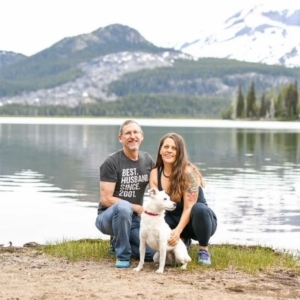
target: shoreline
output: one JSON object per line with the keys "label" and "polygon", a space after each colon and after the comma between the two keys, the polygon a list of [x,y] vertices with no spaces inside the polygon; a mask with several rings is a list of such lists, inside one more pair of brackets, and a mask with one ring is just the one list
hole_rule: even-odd
{"label": "shoreline", "polygon": [[[137,118],[132,118],[135,120],[142,126],[165,127],[184,127],[207,128],[230,128],[253,129],[285,130],[293,130],[300,131],[300,121],[259,121],[237,120],[207,119],[165,119],[159,118],[155,119]],[[42,125],[111,125],[118,126],[123,122],[130,118],[92,118],[58,117],[12,117],[9,116],[5,117],[0,117],[0,124],[26,124],[33,125],[31,124]]]}
{"label": "shoreline", "polygon": [[[248,248],[259,247],[269,249],[277,253],[288,254],[290,254],[295,257],[299,257],[299,265],[300,263],[300,250],[298,249],[286,249],[269,246],[265,246],[257,244],[248,244],[228,243],[214,243],[209,245],[211,246],[230,245],[236,247],[246,247],[244,248],[250,247]],[[0,251],[6,251],[10,252],[17,251],[24,249],[30,249],[28,248],[34,249],[38,247],[42,247],[48,245],[46,242],[46,244],[42,244],[34,241],[29,241],[31,242],[27,242],[22,245],[15,245],[11,242],[7,243],[7,245],[3,244],[0,244]],[[70,239],[67,241],[83,241],[88,240],[95,241],[100,240],[105,241],[109,240],[109,236],[102,238],[86,238]],[[59,241],[53,243],[49,243],[49,245],[63,242],[64,241],[59,242]],[[197,243],[192,241],[192,245],[196,245]]]}
{"label": "shoreline", "polygon": [[172,267],[166,267],[163,274],[155,273],[156,267],[154,263],[145,263],[144,269],[139,272],[132,271],[139,261],[133,261],[131,267],[127,269],[119,269],[114,267],[114,258],[109,258],[98,261],[88,261],[84,260],[72,263],[63,258],[56,258],[45,254],[33,248],[23,248],[18,251],[0,251],[0,282],[1,286],[0,293],[0,299],[44,300],[79,299],[111,299],[118,300],[131,298],[141,300],[165,299],[180,300],[187,297],[191,300],[205,299],[216,300],[238,300],[242,299],[249,300],[257,300],[300,299],[300,276],[291,270],[276,269],[254,275],[247,274],[237,270],[233,267],[223,271],[206,268],[200,271],[182,270]]}

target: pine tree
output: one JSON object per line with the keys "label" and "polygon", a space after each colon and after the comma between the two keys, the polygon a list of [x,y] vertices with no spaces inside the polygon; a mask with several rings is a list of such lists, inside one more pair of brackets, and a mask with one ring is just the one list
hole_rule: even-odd
{"label": "pine tree", "polygon": [[297,82],[293,83],[290,83],[282,88],[281,91],[281,108],[283,108],[280,115],[284,117],[291,118],[297,117],[297,107],[298,99]]}
{"label": "pine tree", "polygon": [[261,99],[261,103],[259,111],[259,117],[261,118],[265,118],[266,116],[267,110],[267,106],[266,95],[264,94],[262,94]]}
{"label": "pine tree", "polygon": [[297,118],[297,109],[299,96],[298,91],[298,84],[296,79],[293,85],[293,92],[291,96],[291,106],[292,116],[294,117],[296,116]]}
{"label": "pine tree", "polygon": [[286,86],[282,87],[281,87],[278,94],[275,106],[276,113],[276,117],[285,117],[287,116],[287,112],[285,100],[286,88],[287,90]]}
{"label": "pine tree", "polygon": [[256,114],[255,107],[256,109],[255,103],[256,101],[255,86],[254,82],[252,80],[250,87],[248,91],[247,96],[246,102],[247,102],[246,112],[246,116],[249,118],[254,117]]}
{"label": "pine tree", "polygon": [[238,90],[238,95],[236,111],[236,117],[239,118],[244,118],[245,116],[244,107],[245,109],[244,97],[241,85],[239,85]]}

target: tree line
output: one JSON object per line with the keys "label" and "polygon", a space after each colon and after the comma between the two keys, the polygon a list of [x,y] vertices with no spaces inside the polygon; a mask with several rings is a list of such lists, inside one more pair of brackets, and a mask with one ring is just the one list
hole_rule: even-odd
{"label": "tree line", "polygon": [[222,113],[223,118],[230,119],[271,119],[294,120],[300,118],[299,95],[298,84],[296,79],[294,82],[284,85],[280,88],[278,94],[274,91],[265,92],[258,94],[256,93],[255,84],[253,81],[245,94],[241,85],[238,86],[237,95],[236,97],[227,110]]}
{"label": "tree line", "polygon": [[60,105],[34,105],[12,104],[7,104],[0,107],[0,115],[11,116],[74,116],[105,117],[161,117],[170,118],[179,117],[184,118],[186,117],[201,118],[209,117],[214,118],[220,118],[221,113],[230,103],[230,99],[225,99],[221,97],[190,97],[182,95],[166,94],[142,94],[138,95],[130,95],[116,101],[108,102],[88,103],[72,107]]}
{"label": "tree line", "polygon": [[289,120],[299,119],[300,110],[299,103],[299,94],[297,80],[284,86],[280,87],[279,91],[270,91],[261,93],[257,93],[255,83],[251,83],[249,89],[244,93],[243,88],[240,84],[237,89],[237,93],[233,101],[228,97],[213,96],[207,97],[191,96],[176,94],[134,94],[128,95],[116,101],[110,102],[101,101],[93,103],[82,104],[74,107],[59,105],[41,105],[7,104],[0,107],[0,115],[7,116],[53,116],[100,117],[131,117],[174,118],[178,117],[183,118],[213,118],[217,119],[221,117],[225,119],[266,119]]}

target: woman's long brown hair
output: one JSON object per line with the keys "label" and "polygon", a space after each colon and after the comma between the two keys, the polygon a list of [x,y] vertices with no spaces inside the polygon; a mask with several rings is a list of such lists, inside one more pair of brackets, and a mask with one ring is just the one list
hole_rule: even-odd
{"label": "woman's long brown hair", "polygon": [[172,168],[172,172],[169,179],[170,183],[169,190],[165,191],[171,196],[169,197],[175,202],[180,202],[184,192],[187,188],[189,184],[185,170],[189,165],[199,177],[200,181],[200,184],[203,188],[204,182],[202,176],[200,172],[196,166],[190,162],[188,156],[184,140],[179,134],[175,133],[168,133],[162,137],[159,143],[157,157],[155,167],[159,169],[163,168],[164,166],[162,158],[160,154],[160,151],[164,142],[168,137],[174,140],[176,148],[176,158]]}

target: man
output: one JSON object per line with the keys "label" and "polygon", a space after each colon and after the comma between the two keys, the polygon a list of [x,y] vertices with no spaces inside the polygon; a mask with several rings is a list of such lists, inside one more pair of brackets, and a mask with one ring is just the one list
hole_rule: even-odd
{"label": "man", "polygon": [[[142,130],[140,126],[136,121],[130,120],[126,120],[120,127],[118,138],[120,143],[123,145],[122,149],[108,156],[100,167],[100,200],[98,208],[98,215],[96,221],[96,227],[104,234],[113,236],[113,247],[117,258],[115,266],[119,268],[126,268],[130,267],[130,258],[133,257],[139,258],[139,240],[140,216],[143,211],[143,199],[144,193],[149,181],[149,174],[154,166],[154,162],[150,155],[146,152],[139,150],[140,145],[144,138]],[[146,251],[146,260],[151,262],[155,251],[148,247]]]}

